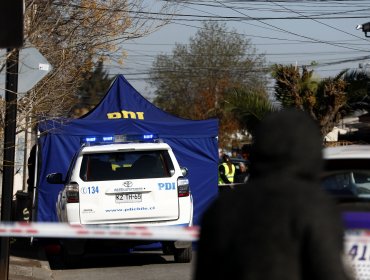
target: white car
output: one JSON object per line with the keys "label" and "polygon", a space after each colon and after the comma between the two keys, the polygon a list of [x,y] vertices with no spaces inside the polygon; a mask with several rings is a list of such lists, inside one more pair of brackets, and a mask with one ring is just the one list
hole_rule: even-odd
{"label": "white car", "polygon": [[[62,173],[52,173],[47,176],[47,182],[54,184],[65,184],[59,194],[56,206],[59,221],[75,225],[104,225],[167,226],[193,226],[193,202],[187,177],[187,169],[180,166],[170,146],[165,143],[146,143],[132,142],[130,143],[117,143],[94,145],[83,145],[72,160],[64,180]],[[192,257],[192,246],[191,242],[162,241],[162,246],[164,253],[174,255],[176,262],[190,262]],[[71,239],[62,240],[63,252],[68,261],[78,259],[83,255],[91,240]],[[114,247],[118,245],[117,240],[110,244]],[[93,248],[97,247],[98,241],[94,240]],[[105,240],[103,246],[106,247],[109,241]],[[129,247],[137,244],[125,243]]]}
{"label": "white car", "polygon": [[345,146],[328,147],[324,149],[325,171],[322,180],[323,188],[333,195],[338,198],[342,205],[342,208],[346,207],[350,210],[354,210],[359,207],[365,207],[365,205],[361,206],[358,202],[370,199],[370,145],[349,145]]}
{"label": "white car", "polygon": [[336,198],[339,207],[345,218],[345,223],[349,228],[347,227],[345,233],[345,255],[348,267],[353,275],[353,279],[369,279],[370,271],[370,267],[367,265],[370,258],[370,253],[368,249],[370,245],[368,215],[370,211],[370,145],[346,145],[348,146],[329,147],[324,149],[325,167],[325,171],[322,178],[323,188]]}

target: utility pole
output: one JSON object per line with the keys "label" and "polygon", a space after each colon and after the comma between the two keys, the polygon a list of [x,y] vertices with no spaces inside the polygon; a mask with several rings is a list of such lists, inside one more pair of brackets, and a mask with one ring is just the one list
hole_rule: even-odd
{"label": "utility pole", "polygon": [[[17,113],[17,101],[18,79],[18,71],[19,49],[7,49],[6,73],[5,106],[5,116],[4,139],[3,171],[3,180],[1,202],[1,221],[11,221],[11,212],[13,192],[14,174],[15,144],[16,125]],[[8,279],[9,265],[9,237],[0,237],[0,279]]]}
{"label": "utility pole", "polygon": [[[16,119],[17,113],[18,70],[19,52],[19,48],[23,46],[24,16],[24,0],[0,0],[0,48],[7,48],[7,53],[6,66],[5,107],[4,147],[3,160],[3,180],[1,200],[1,221],[11,221],[11,208],[13,192],[14,172],[15,144]],[[9,269],[9,237],[0,237],[0,279],[4,280],[8,279]]]}

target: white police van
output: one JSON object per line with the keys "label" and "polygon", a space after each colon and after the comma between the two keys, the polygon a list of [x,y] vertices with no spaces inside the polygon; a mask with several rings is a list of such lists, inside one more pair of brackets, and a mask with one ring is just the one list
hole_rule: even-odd
{"label": "white police van", "polygon": [[[166,226],[192,226],[193,220],[193,203],[188,181],[186,168],[180,166],[171,148],[168,144],[156,141],[148,142],[127,141],[122,143],[106,143],[92,144],[96,141],[100,141],[95,137],[86,138],[88,144],[83,144],[79,151],[75,154],[65,178],[62,173],[52,173],[47,176],[47,182],[54,184],[65,184],[59,194],[56,206],[59,221],[75,225],[105,225]],[[162,241],[163,252],[167,254],[173,254],[176,262],[190,262],[192,257],[192,247],[190,242]],[[63,251],[67,261],[79,259],[84,253],[90,240],[72,239],[62,240]],[[113,140],[113,137],[105,138],[105,141]],[[117,240],[115,240],[113,246],[117,246]],[[93,248],[97,245],[96,239]],[[145,136],[150,139],[153,136]]]}

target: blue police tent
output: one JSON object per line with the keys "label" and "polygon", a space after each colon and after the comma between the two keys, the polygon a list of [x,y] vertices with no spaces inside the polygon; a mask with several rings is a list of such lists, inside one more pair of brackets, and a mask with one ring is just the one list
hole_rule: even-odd
{"label": "blue police tent", "polygon": [[91,111],[79,119],[47,120],[40,123],[39,153],[41,157],[39,161],[37,190],[35,202],[35,210],[34,220],[42,222],[57,221],[55,204],[62,185],[51,185],[46,182],[46,175],[55,172],[66,174],[70,161],[81,144],[81,138],[88,136],[98,136],[150,134],[155,134],[171,146],[181,166],[187,167],[189,171],[188,177],[194,201],[194,224],[199,224],[201,214],[216,195],[218,191],[217,183],[218,149],[217,137],[218,133],[218,119],[200,120],[189,120],[180,118],[167,113],[153,105],[134,89],[123,76],[119,75],[115,79],[107,93],[98,105]]}

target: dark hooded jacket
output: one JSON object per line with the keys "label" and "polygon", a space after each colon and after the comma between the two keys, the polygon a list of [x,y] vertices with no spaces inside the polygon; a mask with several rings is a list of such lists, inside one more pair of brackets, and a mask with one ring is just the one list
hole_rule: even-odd
{"label": "dark hooded jacket", "polygon": [[221,193],[203,215],[195,271],[195,280],[211,279],[280,280],[337,280],[348,279],[342,261],[343,231],[341,219],[334,202],[320,187],[319,176],[323,166],[322,153],[322,140],[318,127],[304,112],[288,110],[272,114],[263,120],[256,132],[251,153],[250,181],[237,189]]}

